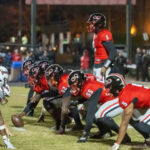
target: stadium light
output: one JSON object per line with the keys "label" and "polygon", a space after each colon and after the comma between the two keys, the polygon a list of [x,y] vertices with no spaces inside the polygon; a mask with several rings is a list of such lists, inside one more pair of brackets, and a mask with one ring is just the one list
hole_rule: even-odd
{"label": "stadium light", "polygon": [[132,25],[131,27],[130,34],[134,36],[135,34],[136,36],[136,29],[135,25]]}

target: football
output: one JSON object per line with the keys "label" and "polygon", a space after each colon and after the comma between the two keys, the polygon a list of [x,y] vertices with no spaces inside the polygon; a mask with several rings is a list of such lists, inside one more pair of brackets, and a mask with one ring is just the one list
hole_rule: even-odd
{"label": "football", "polygon": [[24,126],[24,122],[22,118],[18,115],[14,114],[16,115],[12,115],[11,118],[12,122],[15,127],[23,127]]}

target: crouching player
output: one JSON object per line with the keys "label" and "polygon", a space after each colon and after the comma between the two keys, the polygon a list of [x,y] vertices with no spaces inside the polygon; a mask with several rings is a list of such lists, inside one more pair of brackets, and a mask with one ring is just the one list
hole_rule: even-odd
{"label": "crouching player", "polygon": [[[11,96],[10,95],[10,91],[8,83],[7,85],[8,76],[8,72],[6,68],[2,66],[0,66],[0,103],[3,104],[7,103],[8,102],[6,98],[7,97]],[[15,148],[11,143],[8,137],[7,136],[7,135],[10,136],[12,135],[10,131],[8,129],[4,122],[4,119],[3,119],[1,111],[0,112],[0,129],[3,140],[6,146],[6,148],[11,149],[15,149]]]}
{"label": "crouching player", "polygon": [[[68,78],[68,83],[71,89],[70,92],[73,95],[77,97],[78,96],[84,97],[87,101],[88,99],[88,105],[86,119],[86,124],[82,137],[77,141],[80,142],[86,142],[88,136],[93,122],[95,118],[96,107],[99,102],[99,104],[103,104],[106,102],[110,101],[115,98],[104,89],[104,84],[99,82],[95,80],[86,80],[86,77],[84,73],[79,71],[75,71],[71,73],[70,74]],[[118,131],[117,129],[112,127],[112,126],[109,127],[102,124],[102,119],[100,122],[98,118],[95,121],[98,126],[98,127],[102,132],[102,134],[104,134],[111,130],[113,130],[118,133]],[[112,118],[109,118],[109,123],[116,127],[117,126],[115,122],[114,122]],[[66,106],[65,105],[61,106],[63,107],[62,116],[66,113],[68,113],[64,110],[66,110]],[[130,140],[130,138],[126,134],[124,141],[125,142],[131,141]],[[122,111],[116,107],[117,108],[112,108],[117,110],[120,112]],[[106,121],[108,121],[107,119]]]}
{"label": "crouching player", "polygon": [[[57,64],[52,64],[54,65],[50,65],[46,70],[45,75],[48,83],[51,89],[58,89],[59,96],[64,97],[58,100],[57,97],[55,99],[57,100],[53,101],[53,103],[54,101],[61,111],[62,100],[65,96],[66,97],[70,96],[70,89],[68,87],[68,79],[69,73],[67,73],[71,71],[65,71],[61,66]],[[75,107],[71,107],[69,111],[70,111],[70,117],[72,117],[74,119],[75,123],[74,127],[71,129],[75,130],[78,130],[83,129],[83,126],[80,119],[77,108]],[[47,111],[50,111],[51,107],[49,106],[52,106],[52,102],[51,101],[45,101],[44,103],[46,104],[45,107]],[[67,120],[66,123],[70,122],[69,121],[69,117],[67,115],[66,120]],[[61,112],[60,111],[59,118],[61,114]],[[63,132],[62,133],[63,135]]]}
{"label": "crouching player", "polygon": [[150,146],[150,122],[149,118],[150,114],[150,99],[149,101],[150,95],[150,89],[141,85],[133,84],[127,84],[126,86],[124,79],[121,75],[117,74],[111,74],[106,78],[105,83],[105,88],[107,88],[110,92],[112,94],[115,96],[118,96],[120,106],[124,109],[123,114],[122,121],[120,126],[119,133],[116,143],[115,142],[111,149],[112,150],[118,150],[121,143],[126,133],[128,124],[130,123],[144,138],[145,140],[145,144],[148,146]]}
{"label": "crouching player", "polygon": [[[38,103],[41,98],[48,99],[46,98],[58,96],[58,92],[59,91],[50,89],[44,73],[45,73],[42,68],[41,65],[38,64],[34,64],[34,65],[30,67],[29,72],[28,80],[29,84],[33,87],[34,92],[36,92],[36,94],[32,97],[30,102],[27,105],[23,111],[23,112],[18,115],[22,117],[28,112],[29,112],[30,108],[34,106],[34,103]],[[56,122],[57,125],[57,122],[61,122],[58,120],[58,116],[56,119],[56,114],[58,113],[56,109],[54,108],[56,107],[52,108],[49,112],[52,116],[53,118]],[[46,105],[45,102],[45,100],[43,100],[44,107]]]}

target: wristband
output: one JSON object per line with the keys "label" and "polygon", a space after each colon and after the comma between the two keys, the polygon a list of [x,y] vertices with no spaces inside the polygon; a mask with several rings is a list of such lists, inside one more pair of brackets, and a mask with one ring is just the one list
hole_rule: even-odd
{"label": "wristband", "polygon": [[106,68],[108,68],[110,65],[111,64],[111,60],[108,59],[105,63],[104,66]]}

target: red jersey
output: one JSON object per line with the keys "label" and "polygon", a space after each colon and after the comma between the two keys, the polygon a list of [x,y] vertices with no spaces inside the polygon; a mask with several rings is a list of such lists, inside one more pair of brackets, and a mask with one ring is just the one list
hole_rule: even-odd
{"label": "red jersey", "polygon": [[87,73],[85,74],[88,81],[98,80],[97,79],[97,77],[96,76],[92,74]]}
{"label": "red jersey", "polygon": [[15,61],[22,61],[22,57],[21,54],[17,53],[14,53],[12,56],[12,60]]}
{"label": "red jersey", "polygon": [[131,103],[134,98],[136,98],[139,100],[135,103],[134,107],[137,108],[145,108],[150,107],[150,89],[141,85],[135,84],[127,84],[122,90],[119,95],[119,100],[120,106],[124,109]]}
{"label": "red jersey", "polygon": [[[59,81],[58,86],[58,91],[60,95],[63,95],[66,91],[68,87],[68,79],[69,73],[67,74],[62,75]],[[87,80],[94,81],[92,80],[96,80],[96,77],[92,74],[86,74]]]}
{"label": "red jersey", "polygon": [[43,75],[41,79],[40,78],[40,83],[36,84],[34,87],[34,91],[38,93],[40,93],[46,90],[49,90],[49,87],[45,76]]}
{"label": "red jersey", "polygon": [[80,93],[80,96],[82,96],[87,99],[88,99],[92,96],[94,92],[100,88],[104,89],[103,90],[102,91],[102,93],[99,99],[99,103],[103,103],[102,104],[113,99],[114,97],[108,92],[104,88],[104,83],[99,82],[95,80],[96,81],[92,80],[94,81],[86,81],[83,86]]}
{"label": "red jersey", "polygon": [[108,59],[108,55],[106,50],[102,43],[104,41],[113,41],[112,37],[112,33],[108,30],[107,29],[103,29],[101,30],[96,34],[94,34],[93,41],[93,46],[95,53],[95,58],[94,63],[97,64],[101,63],[102,60],[107,59]]}

